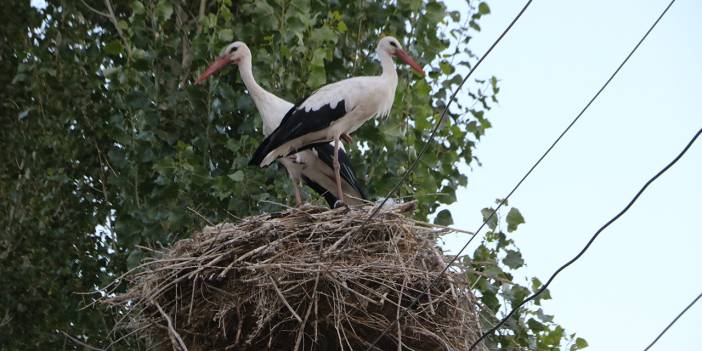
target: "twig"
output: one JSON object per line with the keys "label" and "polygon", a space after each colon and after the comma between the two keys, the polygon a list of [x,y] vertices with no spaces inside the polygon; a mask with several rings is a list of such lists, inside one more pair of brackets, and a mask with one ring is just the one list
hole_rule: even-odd
{"label": "twig", "polygon": [[465,230],[449,226],[447,226],[436,224],[431,224],[426,222],[415,220],[414,221],[416,224],[428,227],[436,227],[448,230],[455,232],[462,233],[470,235],[475,235],[475,233],[470,231]]}
{"label": "twig", "polygon": [[305,317],[301,324],[296,340],[295,346],[293,351],[298,351],[304,332],[307,321],[312,309],[312,307],[316,305],[317,295],[317,289],[319,281],[321,270],[318,270],[316,275],[315,282],[312,293],[312,299],[314,299],[315,303],[309,303],[307,310],[305,314]]}
{"label": "twig", "polygon": [[298,321],[298,322],[302,323],[302,319],[291,306],[288,302],[287,300],[278,287],[274,279],[269,275],[270,276],[268,276],[279,297],[280,297],[282,301],[289,310]]}
{"label": "twig", "polygon": [[214,224],[196,210],[188,206],[185,208],[192,212],[198,216],[203,220],[209,225],[212,226],[214,226]]}
{"label": "twig", "polygon": [[61,331],[62,334],[73,342],[90,350],[97,351],[105,351],[105,349],[98,348],[88,344],[70,335],[64,331]]}
{"label": "twig", "polygon": [[[405,278],[403,278],[403,282],[402,286],[398,295],[398,305],[396,314],[396,318],[399,320],[402,307],[402,299],[406,285],[407,280],[405,275]],[[397,327],[397,337],[398,341],[397,348],[398,351],[402,351],[402,323],[398,320]]]}
{"label": "twig", "polygon": [[175,349],[179,349],[184,351],[188,350],[185,344],[180,336],[177,332],[174,327],[171,319],[157,302],[153,301],[151,302],[156,306],[158,310],[166,321],[167,322],[169,334],[171,338],[171,341]]}

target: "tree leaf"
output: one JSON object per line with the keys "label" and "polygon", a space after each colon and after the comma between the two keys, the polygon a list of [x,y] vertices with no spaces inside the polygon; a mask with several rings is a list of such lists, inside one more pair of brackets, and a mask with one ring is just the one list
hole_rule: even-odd
{"label": "tree leaf", "polygon": [[141,109],[146,108],[149,104],[149,100],[147,96],[141,92],[137,91],[133,91],[126,96],[126,101],[129,106],[134,109]]}
{"label": "tree leaf", "polygon": [[562,337],[563,337],[564,333],[564,329],[560,326],[556,326],[556,328],[555,328],[542,338],[542,340],[546,345],[551,346],[556,346],[560,345]]}
{"label": "tree leaf", "polygon": [[307,81],[306,85],[311,88],[318,88],[326,83],[326,73],[324,67],[313,67],[312,71],[311,71]]}
{"label": "tree leaf", "polygon": [[156,8],[159,17],[164,20],[169,20],[172,15],[174,10],[172,4],[167,0],[160,0],[157,5]]}
{"label": "tree leaf", "polygon": [[589,346],[589,345],[585,339],[579,337],[575,339],[575,343],[572,345],[570,349],[571,351],[583,349]]}
{"label": "tree leaf", "polygon": [[532,318],[530,318],[527,322],[528,327],[535,333],[539,333],[547,329],[547,328],[544,324],[539,322]]}
{"label": "tree leaf", "polygon": [[237,170],[237,171],[233,173],[228,175],[228,178],[236,182],[241,182],[244,178],[244,172],[241,170]]}
{"label": "tree leaf", "polygon": [[218,32],[218,37],[222,42],[226,42],[228,43],[232,41],[234,37],[233,30],[231,29],[223,29]]}
{"label": "tree leaf", "polygon": [[518,209],[513,207],[514,208],[511,208],[507,215],[506,219],[507,225],[508,223],[508,229],[507,227],[508,232],[512,232],[516,230],[519,225],[525,223],[525,221],[523,217]]}
{"label": "tree leaf", "polygon": [[469,21],[469,26],[477,31],[480,31],[481,29],[481,28],[474,20],[470,20],[472,21]]}
{"label": "tree leaf", "polygon": [[131,6],[134,14],[140,15],[145,13],[145,8],[143,4],[139,1],[133,1]]}
{"label": "tree leaf", "polygon": [[327,42],[336,43],[338,38],[336,33],[326,25],[312,31],[311,38],[312,41],[321,44]]}
{"label": "tree leaf", "polygon": [[481,2],[478,6],[478,12],[482,15],[486,15],[490,13],[490,9],[487,3],[483,2]]}
{"label": "tree leaf", "polygon": [[110,55],[117,55],[121,53],[123,49],[121,42],[118,40],[114,40],[104,47],[105,54],[106,53]]}
{"label": "tree leaf", "polygon": [[550,323],[553,322],[553,317],[554,316],[545,314],[541,308],[539,308],[535,313],[538,318],[542,321],[546,323]]}
{"label": "tree leaf", "polygon": [[494,209],[490,208],[484,208],[481,210],[482,218],[483,216],[483,221],[487,221],[486,223],[490,229],[495,230],[497,226],[498,221],[497,220],[497,214],[493,214]]}
{"label": "tree leaf", "polygon": [[524,261],[520,252],[518,251],[510,250],[506,250],[507,254],[506,255],[502,261],[503,263],[512,269],[516,269],[521,267],[524,265]]}
{"label": "tree leaf", "polygon": [[444,209],[440,211],[439,211],[436,216],[434,220],[434,223],[439,225],[448,226],[452,225],[454,222],[451,213],[448,209]]}

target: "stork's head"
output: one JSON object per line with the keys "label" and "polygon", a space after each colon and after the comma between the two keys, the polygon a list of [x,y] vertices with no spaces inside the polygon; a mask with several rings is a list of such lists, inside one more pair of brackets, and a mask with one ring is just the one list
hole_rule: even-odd
{"label": "stork's head", "polygon": [[231,62],[238,64],[244,59],[251,58],[251,53],[248,47],[245,43],[240,41],[237,41],[230,44],[221,51],[220,57],[228,57]]}
{"label": "stork's head", "polygon": [[395,37],[387,36],[382,38],[378,44],[377,49],[378,53],[384,52],[390,55],[398,58],[409,65],[414,70],[422,76],[426,75],[421,66],[414,61],[402,48],[399,42]]}
{"label": "stork's head", "polygon": [[231,63],[238,64],[247,59],[251,59],[251,53],[247,45],[241,41],[237,41],[230,44],[222,50],[220,56],[196,79],[196,85],[201,83],[215,73]]}

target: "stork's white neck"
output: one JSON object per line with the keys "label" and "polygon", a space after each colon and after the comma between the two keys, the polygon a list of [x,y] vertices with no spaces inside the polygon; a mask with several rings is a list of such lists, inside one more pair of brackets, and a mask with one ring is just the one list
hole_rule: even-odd
{"label": "stork's white neck", "polygon": [[287,103],[264,89],[257,83],[253,76],[251,58],[249,57],[243,57],[238,65],[240,74],[243,81],[260,114],[262,121],[264,134],[267,135],[273,131],[279,124],[284,114],[290,107],[285,106]]}
{"label": "stork's white neck", "polygon": [[397,79],[397,74],[395,65],[392,57],[387,51],[383,50],[378,50],[378,55],[381,63],[382,71],[382,75],[395,82],[396,85]]}
{"label": "stork's white neck", "polygon": [[266,92],[255,80],[253,75],[252,68],[251,58],[243,57],[238,65],[240,74],[243,81],[247,89],[254,100],[255,103],[258,107],[258,102],[256,100],[261,98]]}
{"label": "stork's white neck", "polygon": [[384,91],[382,95],[384,97],[379,100],[378,110],[375,115],[378,116],[387,116],[391,109],[394,100],[395,92],[398,81],[398,77],[392,56],[386,50],[376,50],[381,63],[382,73],[378,78],[380,79],[380,85]]}

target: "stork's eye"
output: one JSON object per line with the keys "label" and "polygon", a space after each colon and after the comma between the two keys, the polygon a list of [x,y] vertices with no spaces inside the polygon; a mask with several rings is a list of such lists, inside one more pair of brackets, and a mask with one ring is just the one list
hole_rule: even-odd
{"label": "stork's eye", "polygon": [[235,52],[238,48],[239,47],[233,47],[231,50],[231,52]]}
{"label": "stork's eye", "polygon": [[391,44],[390,45],[394,47],[397,47],[397,43],[393,41],[389,43]]}

